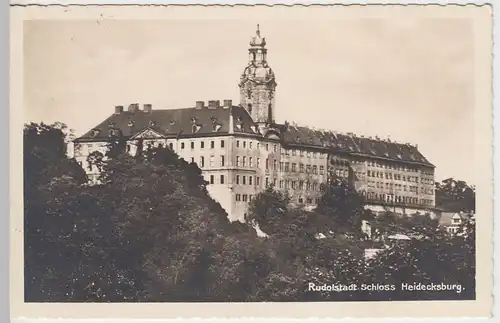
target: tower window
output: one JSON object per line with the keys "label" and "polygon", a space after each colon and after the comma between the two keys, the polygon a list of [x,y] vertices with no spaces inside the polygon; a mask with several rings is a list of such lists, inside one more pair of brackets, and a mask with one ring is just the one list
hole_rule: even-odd
{"label": "tower window", "polygon": [[248,112],[251,113],[252,113],[252,104],[249,103],[248,106]]}

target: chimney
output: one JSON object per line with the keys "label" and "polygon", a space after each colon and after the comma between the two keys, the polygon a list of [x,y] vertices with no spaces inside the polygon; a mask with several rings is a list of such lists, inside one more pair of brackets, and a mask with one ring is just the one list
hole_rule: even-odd
{"label": "chimney", "polygon": [[232,106],[232,100],[229,100],[227,99],[223,101],[223,107],[226,108],[231,108]]}
{"label": "chimney", "polygon": [[203,109],[204,107],[204,101],[196,101],[196,109]]}
{"label": "chimney", "polygon": [[119,114],[123,112],[123,106],[115,106],[115,114]]}
{"label": "chimney", "polygon": [[219,107],[220,103],[220,101],[218,100],[211,100],[209,101],[208,102],[208,108],[211,109],[215,109]]}
{"label": "chimney", "polygon": [[132,103],[134,104],[130,104],[128,108],[128,111],[134,113],[136,113],[139,109],[139,104],[137,103]]}
{"label": "chimney", "polygon": [[144,104],[143,107],[143,111],[146,113],[151,113],[152,109],[152,104]]}

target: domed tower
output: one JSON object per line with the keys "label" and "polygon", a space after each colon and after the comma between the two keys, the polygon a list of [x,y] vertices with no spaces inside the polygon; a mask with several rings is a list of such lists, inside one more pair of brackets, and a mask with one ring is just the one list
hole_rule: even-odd
{"label": "domed tower", "polygon": [[274,97],[276,85],[274,73],[267,63],[267,58],[266,39],[260,36],[259,24],[257,27],[256,36],[252,37],[250,41],[249,56],[249,61],[247,66],[244,70],[239,83],[240,91],[240,105],[245,108],[256,123],[267,124],[272,124],[274,121],[275,101]]}

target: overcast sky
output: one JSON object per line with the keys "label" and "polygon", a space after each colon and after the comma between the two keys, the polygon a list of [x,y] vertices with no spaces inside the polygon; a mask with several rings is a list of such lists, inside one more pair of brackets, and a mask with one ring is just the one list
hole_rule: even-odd
{"label": "overcast sky", "polygon": [[278,85],[276,92],[276,116],[278,123],[286,120],[309,126],[372,136],[388,137],[399,142],[417,144],[420,150],[436,167],[436,180],[453,177],[473,183],[473,152],[474,80],[474,39],[470,20],[437,19],[415,20],[400,15],[393,19],[310,19],[302,21],[281,19],[266,20],[248,19],[222,20],[159,20],[49,21],[25,22],[25,47],[24,66],[25,88],[25,118],[30,121],[65,122],[79,136],[99,123],[114,111],[114,106],[132,103],[152,103],[154,109],[163,109],[193,107],[196,100],[231,99],[237,103],[239,98],[238,80],[247,62],[248,43],[258,22],[267,41],[269,65],[274,69]]}

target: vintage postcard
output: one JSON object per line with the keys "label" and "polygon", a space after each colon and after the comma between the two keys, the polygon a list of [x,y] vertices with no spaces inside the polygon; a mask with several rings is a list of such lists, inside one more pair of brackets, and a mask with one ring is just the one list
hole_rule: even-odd
{"label": "vintage postcard", "polygon": [[492,9],[489,5],[246,6],[11,6],[11,303],[12,317],[136,318],[254,317],[281,318],[331,317],[489,317],[492,304],[493,207],[492,182]]}

